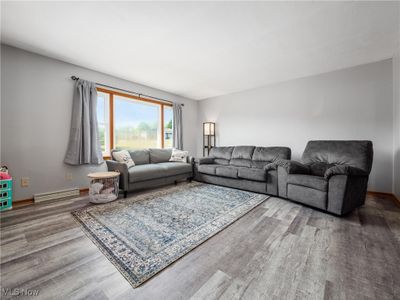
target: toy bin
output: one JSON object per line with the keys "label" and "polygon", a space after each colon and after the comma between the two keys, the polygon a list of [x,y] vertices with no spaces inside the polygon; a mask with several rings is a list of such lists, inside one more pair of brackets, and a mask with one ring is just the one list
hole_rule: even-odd
{"label": "toy bin", "polygon": [[1,211],[13,208],[12,207],[12,179],[8,179],[4,180],[0,180],[0,211]]}

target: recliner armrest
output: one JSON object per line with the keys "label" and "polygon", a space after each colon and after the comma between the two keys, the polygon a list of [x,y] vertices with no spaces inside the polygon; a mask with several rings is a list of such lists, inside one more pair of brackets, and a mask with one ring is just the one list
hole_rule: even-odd
{"label": "recliner armrest", "polygon": [[278,166],[284,168],[288,174],[309,174],[310,170],[308,166],[296,161],[283,159],[278,159],[273,162],[273,163],[266,165],[266,168],[272,169],[276,169]]}
{"label": "recliner armrest", "polygon": [[324,175],[325,179],[329,179],[331,177],[335,175],[341,175],[360,176],[368,176],[368,173],[361,169],[347,165],[336,165],[326,170],[326,171]]}
{"label": "recliner armrest", "polygon": [[214,162],[214,158],[210,157],[202,157],[204,158],[200,158],[198,159],[198,163],[199,165],[206,164],[213,164]]}

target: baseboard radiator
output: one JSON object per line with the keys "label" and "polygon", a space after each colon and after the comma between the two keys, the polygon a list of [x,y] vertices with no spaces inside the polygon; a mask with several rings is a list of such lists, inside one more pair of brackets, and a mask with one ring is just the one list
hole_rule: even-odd
{"label": "baseboard radiator", "polygon": [[70,188],[72,189],[67,189],[56,191],[44,193],[36,194],[34,196],[34,202],[36,203],[45,201],[52,200],[60,199],[68,197],[79,196],[80,192],[79,188]]}

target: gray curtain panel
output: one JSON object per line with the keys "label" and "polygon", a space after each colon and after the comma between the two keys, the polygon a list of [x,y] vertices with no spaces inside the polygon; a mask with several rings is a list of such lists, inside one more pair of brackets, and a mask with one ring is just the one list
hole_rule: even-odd
{"label": "gray curtain panel", "polygon": [[182,108],[181,104],[179,104],[173,103],[173,147],[177,149],[183,150],[182,125]]}
{"label": "gray curtain panel", "polygon": [[74,93],[71,125],[69,141],[67,152],[64,161],[67,164],[73,165],[94,164],[99,164],[103,163],[103,159],[98,134],[97,111],[97,97],[96,84],[80,79],[76,83]]}

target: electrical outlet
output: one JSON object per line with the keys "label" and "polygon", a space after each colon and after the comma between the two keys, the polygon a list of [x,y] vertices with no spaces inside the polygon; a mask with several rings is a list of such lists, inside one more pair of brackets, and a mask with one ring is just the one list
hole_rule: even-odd
{"label": "electrical outlet", "polygon": [[72,173],[66,173],[66,180],[68,181],[72,181],[73,177]]}
{"label": "electrical outlet", "polygon": [[30,183],[30,178],[28,177],[22,177],[21,180],[21,187],[28,187]]}

